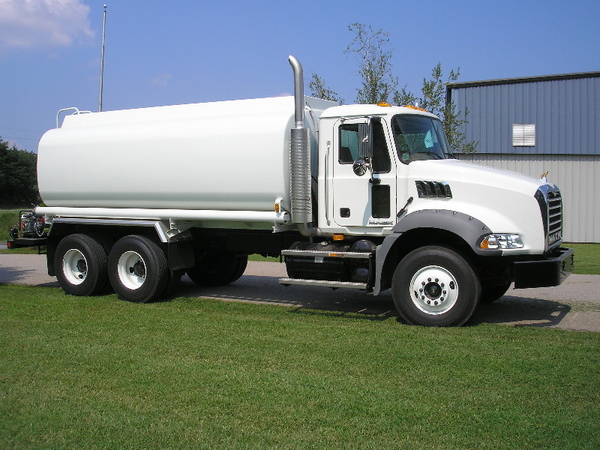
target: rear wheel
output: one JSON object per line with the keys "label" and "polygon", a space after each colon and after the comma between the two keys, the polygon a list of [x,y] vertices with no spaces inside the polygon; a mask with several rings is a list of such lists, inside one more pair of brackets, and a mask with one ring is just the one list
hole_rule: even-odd
{"label": "rear wheel", "polygon": [[197,262],[195,266],[187,270],[187,274],[193,282],[200,286],[223,286],[234,282],[242,276],[247,266],[248,259],[246,255],[240,256],[230,253],[207,252],[203,258]]}
{"label": "rear wheel", "polygon": [[168,282],[167,283],[164,291],[161,297],[167,297],[172,295],[178,288],[182,277],[185,273],[185,269],[180,269],[176,270],[169,270]]}
{"label": "rear wheel", "polygon": [[110,253],[108,261],[108,273],[111,284],[120,299],[133,302],[147,302],[158,299],[164,292],[169,282],[170,274],[166,256],[157,244],[144,236],[131,235],[123,238],[116,242]]}
{"label": "rear wheel", "polygon": [[480,282],[472,267],[461,255],[445,247],[430,246],[415,250],[402,259],[398,265],[394,274],[392,284],[393,298],[397,309],[404,320],[411,324],[427,326],[459,326],[465,323],[471,316],[479,301],[481,294],[481,287]]}
{"label": "rear wheel", "polygon": [[57,271],[56,276],[61,287],[66,294],[81,296],[89,296],[101,294],[107,285],[107,258],[105,250],[99,242],[90,236],[83,234],[72,234],[61,240],[57,247],[54,262]]}

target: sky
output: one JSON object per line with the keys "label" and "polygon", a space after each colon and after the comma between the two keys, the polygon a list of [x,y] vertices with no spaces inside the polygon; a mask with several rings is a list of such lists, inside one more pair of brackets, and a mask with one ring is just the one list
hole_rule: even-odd
{"label": "sky", "polygon": [[298,0],[211,1],[197,0],[0,0],[0,138],[19,148],[35,152],[43,132],[56,126],[56,112],[67,107],[98,111],[103,12],[107,4],[103,111],[198,102],[279,96],[293,94],[293,77],[287,58],[292,53],[304,67],[307,95],[311,74],[317,74],[348,103],[354,103],[360,83],[356,56],[344,52],[354,37],[347,27],[357,22],[388,33],[393,54],[393,71],[401,86],[419,95],[423,80],[430,77],[432,68],[440,61],[445,75],[459,67],[461,81],[466,81],[600,71],[600,1],[466,0]]}

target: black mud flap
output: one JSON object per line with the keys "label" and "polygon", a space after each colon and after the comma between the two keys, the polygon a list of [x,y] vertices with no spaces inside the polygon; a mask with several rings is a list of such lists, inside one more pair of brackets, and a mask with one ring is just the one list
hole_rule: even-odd
{"label": "black mud flap", "polygon": [[560,285],[573,271],[574,263],[574,250],[569,248],[559,248],[552,256],[540,260],[515,262],[514,266],[515,278],[514,280],[516,289],[556,286]]}

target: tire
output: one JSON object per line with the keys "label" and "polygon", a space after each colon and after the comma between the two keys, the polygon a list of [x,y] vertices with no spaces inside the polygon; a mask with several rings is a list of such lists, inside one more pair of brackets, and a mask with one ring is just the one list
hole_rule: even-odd
{"label": "tire", "polygon": [[234,282],[242,276],[247,266],[248,259],[246,255],[240,256],[230,253],[207,252],[205,256],[193,267],[187,270],[187,274],[194,283],[200,286],[223,286]]}
{"label": "tire", "polygon": [[469,263],[459,254],[445,247],[427,246],[413,251],[400,261],[395,271],[392,282],[392,290],[394,303],[401,317],[409,324],[428,326],[459,326],[465,323],[471,316],[479,302],[481,294],[481,284],[475,272]]}
{"label": "tire", "polygon": [[481,304],[489,304],[501,298],[507,291],[510,287],[512,283],[507,284],[499,286],[482,286],[481,301],[480,299]]}
{"label": "tire", "polygon": [[168,281],[166,285],[165,289],[161,297],[168,297],[174,294],[178,288],[182,277],[185,273],[185,269],[179,269],[177,270],[169,270],[169,274]]}
{"label": "tire", "polygon": [[104,291],[108,281],[107,270],[107,255],[102,245],[92,237],[84,234],[73,234],[62,239],[57,246],[54,262],[57,273],[56,274],[59,283],[64,292],[70,295],[83,296],[91,296],[100,294]]}
{"label": "tire", "polygon": [[169,282],[170,273],[168,267],[167,259],[164,253],[158,245],[146,237],[133,235],[120,238],[113,246],[108,259],[108,276],[113,289],[120,299],[127,301],[139,303],[149,302],[158,299],[165,291]]}

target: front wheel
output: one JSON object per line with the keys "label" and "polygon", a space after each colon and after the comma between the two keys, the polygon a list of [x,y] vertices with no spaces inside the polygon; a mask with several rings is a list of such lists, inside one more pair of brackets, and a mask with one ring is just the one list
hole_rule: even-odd
{"label": "front wheel", "polygon": [[503,297],[510,287],[513,282],[506,284],[498,286],[487,286],[485,285],[482,287],[481,304],[489,304]]}
{"label": "front wheel", "polygon": [[129,235],[116,242],[110,253],[108,261],[108,273],[111,284],[120,299],[132,302],[147,302],[158,299],[164,293],[168,283],[170,275],[166,256],[158,245],[146,237],[134,235]]}
{"label": "front wheel", "polygon": [[427,326],[459,326],[463,324],[470,318],[478,303],[481,295],[481,284],[475,272],[469,263],[459,254],[445,247],[430,246],[414,250],[401,260],[395,271],[392,282],[393,299],[398,312],[405,321],[411,324]]}

